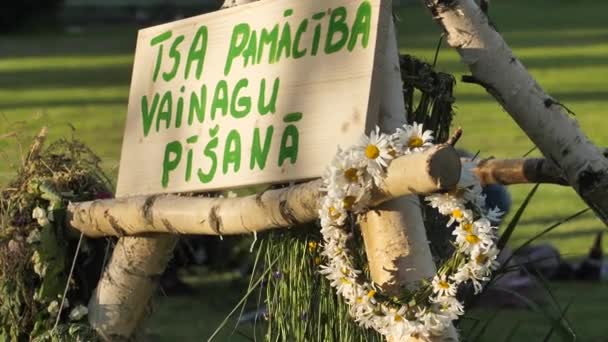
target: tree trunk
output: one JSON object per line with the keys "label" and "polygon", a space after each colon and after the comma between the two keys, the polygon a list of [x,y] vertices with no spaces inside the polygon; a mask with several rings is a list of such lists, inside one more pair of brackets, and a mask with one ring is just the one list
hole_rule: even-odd
{"label": "tree trunk", "polygon": [[568,182],[604,223],[608,224],[608,162],[597,147],[593,145],[580,129],[577,123],[569,114],[560,103],[547,94],[543,90],[512,51],[501,36],[490,23],[487,16],[477,5],[474,0],[424,0],[434,18],[447,34],[447,42],[460,53],[462,60],[473,74],[464,80],[482,85],[504,108],[547,158],[560,168]]}
{"label": "tree trunk", "polygon": [[[373,281],[389,294],[399,295],[400,290],[422,279],[432,277],[437,271],[432,257],[427,238],[419,200],[417,195],[409,195],[388,202],[370,211],[359,218],[360,227],[364,240],[370,273]],[[374,85],[382,88],[382,98],[380,102],[379,125],[382,131],[390,134],[405,123],[406,114],[401,92],[402,86],[395,28],[392,23],[387,23],[387,32],[386,45],[380,58],[383,76],[380,84]],[[445,336],[449,340],[458,341],[456,330],[452,327]],[[406,342],[417,342],[421,339],[412,337]],[[441,342],[444,338],[437,338]]]}
{"label": "tree trunk", "polygon": [[157,235],[153,237],[129,237],[121,238],[115,248],[110,262],[89,302],[89,322],[102,337],[108,341],[127,340],[133,335],[149,311],[149,301],[156,290],[160,278],[173,254],[173,250],[178,240],[178,236],[162,235]]}

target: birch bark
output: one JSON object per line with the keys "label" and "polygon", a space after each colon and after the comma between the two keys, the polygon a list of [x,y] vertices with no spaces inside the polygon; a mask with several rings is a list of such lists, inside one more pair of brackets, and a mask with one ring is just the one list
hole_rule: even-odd
{"label": "birch bark", "polygon": [[[183,197],[172,195],[155,195],[69,204],[67,223],[90,237],[136,235],[151,233],[225,235],[254,233],[273,228],[286,227],[308,222],[318,218],[321,181],[317,180],[285,188],[270,190],[254,195],[238,198]],[[393,161],[389,168],[383,185],[372,193],[372,206],[405,195],[416,193],[429,193],[452,188],[456,185],[459,179],[461,165],[457,152],[449,145],[440,145],[432,148],[422,153],[403,156]]]}
{"label": "birch bark", "polygon": [[490,23],[487,16],[473,0],[424,0],[436,21],[446,31],[448,44],[459,52],[463,61],[469,68],[472,74],[467,79],[484,87],[503,107],[536,145],[546,158],[563,170],[564,177],[603,222],[608,225],[608,162],[599,150],[581,130],[577,123],[559,103],[544,91],[513,52],[502,37]]}
{"label": "birch bark", "polygon": [[[408,287],[422,279],[432,277],[436,272],[426,233],[419,200],[417,195],[408,195],[383,204],[359,218],[360,227],[364,240],[370,273],[373,281],[389,294],[399,294],[400,290]],[[394,27],[391,23],[388,27],[386,42],[382,55],[378,56],[382,67],[383,76],[381,83],[376,85],[383,89],[380,103],[379,124],[381,130],[386,133],[391,133],[404,124],[406,119],[405,107],[403,101],[399,58]],[[435,337],[432,341],[459,340],[456,330],[452,327],[444,337]],[[404,342],[417,342],[422,340],[412,337]]]}

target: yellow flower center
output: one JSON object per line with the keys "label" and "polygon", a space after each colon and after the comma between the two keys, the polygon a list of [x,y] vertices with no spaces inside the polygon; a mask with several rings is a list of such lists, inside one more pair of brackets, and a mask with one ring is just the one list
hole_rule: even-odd
{"label": "yellow flower center", "polygon": [[439,287],[443,289],[449,289],[450,286],[449,285],[447,281],[444,281],[442,280],[438,282]]}
{"label": "yellow flower center", "polygon": [[487,255],[481,254],[477,256],[476,259],[475,259],[478,264],[481,265],[485,264],[488,260],[489,259]]}
{"label": "yellow flower center", "polygon": [[363,298],[361,297],[357,297],[356,300],[357,303],[360,304],[363,302]]}
{"label": "yellow flower center", "polygon": [[352,209],[353,205],[355,204],[356,198],[355,196],[346,196],[343,200],[343,205],[344,209],[348,210]]}
{"label": "yellow flower center", "polygon": [[341,278],[340,279],[341,283],[344,284],[350,284],[350,282],[347,278],[343,277]]}
{"label": "yellow flower center", "polygon": [[317,242],[313,241],[310,241],[308,244],[308,248],[310,252],[314,252],[317,248],[318,245]]}
{"label": "yellow flower center", "polygon": [[477,235],[473,234],[468,234],[466,237],[466,241],[471,244],[473,245],[478,243],[480,242],[480,238]]}
{"label": "yellow flower center", "polygon": [[421,137],[415,136],[413,136],[409,138],[408,143],[408,147],[413,148],[419,147],[423,146],[423,142],[424,143]]}
{"label": "yellow flower center", "polygon": [[456,209],[452,211],[452,216],[456,219],[460,219],[464,217],[464,216],[463,212],[460,209]]}
{"label": "yellow flower center", "polygon": [[470,233],[471,233],[473,228],[473,224],[471,223],[466,223],[462,225],[462,228],[465,232]]}
{"label": "yellow flower center", "polygon": [[332,206],[328,209],[328,210],[330,218],[333,220],[337,220],[340,216],[340,214],[336,208]]}
{"label": "yellow flower center", "polygon": [[355,168],[350,168],[344,171],[344,176],[348,182],[353,183],[357,182],[359,178],[358,175],[358,170]]}
{"label": "yellow flower center", "polygon": [[380,151],[377,146],[371,144],[367,146],[365,150],[365,154],[368,159],[375,159],[379,157],[380,153]]}
{"label": "yellow flower center", "polygon": [[368,298],[370,298],[374,297],[374,296],[376,293],[376,291],[374,290],[370,290],[367,294]]}
{"label": "yellow flower center", "polygon": [[403,319],[404,318],[399,315],[395,315],[394,318],[395,322],[401,322]]}

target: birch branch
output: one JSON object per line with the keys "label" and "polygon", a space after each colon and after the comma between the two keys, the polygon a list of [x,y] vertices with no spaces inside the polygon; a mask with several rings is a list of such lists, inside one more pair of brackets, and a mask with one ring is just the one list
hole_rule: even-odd
{"label": "birch branch", "polygon": [[[268,190],[260,194],[239,198],[184,197],[172,195],[160,195],[71,203],[68,207],[68,224],[90,237],[135,235],[150,233],[222,235],[245,234],[310,222],[318,218],[318,200],[322,194],[319,190],[322,184],[320,179],[284,188]],[[450,187],[457,174],[447,174],[457,166],[447,164],[453,163],[452,149],[444,145],[419,157],[428,158],[424,162],[411,155],[400,158],[394,161],[384,185],[374,193],[373,202],[374,206],[403,195],[432,193]],[[495,184],[509,185],[543,183],[561,185],[569,185],[558,168],[543,158],[516,159],[484,159],[473,170],[480,180],[482,185]],[[419,171],[408,164],[416,165],[423,162],[433,165],[433,171]]]}
{"label": "birch branch", "polygon": [[481,160],[473,171],[480,180],[482,185],[495,184],[507,185],[537,183],[546,183],[560,185],[569,185],[562,172],[559,168],[549,161],[543,158],[531,158],[523,159],[487,159]]}
{"label": "birch branch", "polygon": [[536,145],[546,158],[562,170],[567,181],[604,222],[608,223],[608,162],[597,148],[580,129],[577,123],[559,103],[544,91],[519,60],[501,36],[489,22],[488,18],[473,0],[424,0],[437,23],[446,31],[448,44],[457,50],[472,73],[468,80],[483,86],[504,108],[514,120]]}
{"label": "birch branch", "polygon": [[[237,198],[182,197],[173,195],[155,195],[77,203],[73,203],[68,206],[68,223],[89,237],[138,235],[148,233],[227,235],[250,233],[313,221],[318,218],[318,202],[322,195],[320,189],[322,184],[321,179],[285,188],[266,191],[260,194]],[[374,206],[394,198],[410,194],[424,194],[454,187],[460,178],[460,159],[456,151],[449,145],[438,145],[422,153],[403,156],[394,160],[388,169],[384,184],[373,192],[372,202]]]}

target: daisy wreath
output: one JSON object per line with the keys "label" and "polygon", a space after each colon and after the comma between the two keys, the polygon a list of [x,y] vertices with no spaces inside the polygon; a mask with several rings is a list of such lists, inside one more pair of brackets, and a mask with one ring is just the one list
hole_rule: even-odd
{"label": "daisy wreath", "polygon": [[456,297],[458,287],[467,282],[472,283],[476,294],[482,290],[483,285],[497,266],[496,228],[490,224],[502,215],[499,209],[485,210],[485,199],[478,181],[471,171],[475,162],[464,162],[462,168],[462,175],[457,188],[447,193],[427,195],[425,200],[442,215],[449,217],[447,227],[455,226],[453,231],[455,252],[440,268],[433,278],[422,281],[418,289],[405,293],[402,298],[389,297],[377,292],[377,287],[370,281],[363,279],[362,271],[356,269],[353,256],[348,251],[353,236],[347,229],[348,213],[363,213],[369,204],[371,190],[383,182],[386,170],[391,160],[405,154],[417,153],[433,146],[432,131],[424,130],[420,123],[401,127],[392,135],[380,133],[378,126],[369,137],[364,135],[358,144],[346,150],[339,149],[324,177],[322,206],[320,212],[321,232],[324,240],[322,254],[327,262],[319,270],[348,304],[350,313],[358,324],[366,328],[372,328],[392,340],[399,341],[412,337],[427,339],[433,336],[442,336],[453,320],[464,314],[463,304]]}

